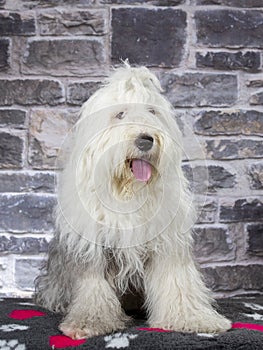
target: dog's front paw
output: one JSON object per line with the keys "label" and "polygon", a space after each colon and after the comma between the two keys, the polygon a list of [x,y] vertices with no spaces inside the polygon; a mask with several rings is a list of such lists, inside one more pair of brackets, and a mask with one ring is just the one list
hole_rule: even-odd
{"label": "dog's front paw", "polygon": [[73,339],[82,339],[91,337],[96,336],[100,334],[99,330],[92,327],[78,325],[74,323],[70,323],[64,322],[60,324],[59,328],[63,333],[65,335]]}
{"label": "dog's front paw", "polygon": [[105,334],[118,330],[125,328],[125,322],[121,320],[115,321],[115,324],[112,320],[110,323],[104,323],[104,325],[100,319],[97,323],[92,322],[92,323],[86,320],[80,321],[70,321],[66,319],[59,325],[59,329],[63,332],[63,334],[73,339],[82,339]]}
{"label": "dog's front paw", "polygon": [[217,314],[212,317],[204,314],[202,318],[201,314],[200,317],[195,316],[188,319],[179,319],[170,321],[166,321],[162,323],[158,322],[150,322],[150,326],[154,328],[161,328],[167,330],[171,330],[181,332],[186,332],[209,333],[219,333],[227,331],[231,328],[231,322],[227,319],[221,315]]}

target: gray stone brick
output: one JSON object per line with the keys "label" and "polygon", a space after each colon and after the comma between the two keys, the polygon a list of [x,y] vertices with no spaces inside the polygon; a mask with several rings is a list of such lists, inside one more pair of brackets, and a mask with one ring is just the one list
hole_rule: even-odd
{"label": "gray stone brick", "polygon": [[260,162],[253,164],[248,168],[248,172],[250,183],[250,188],[253,189],[259,190],[263,189],[263,162]]}
{"label": "gray stone brick", "polygon": [[0,109],[0,127],[9,127],[17,129],[25,129],[26,112],[27,111],[15,109]]}
{"label": "gray stone brick", "polygon": [[263,234],[263,224],[252,224],[247,226],[248,238],[248,246],[247,250],[249,254],[257,256],[263,256],[263,238],[262,240]]}
{"label": "gray stone brick", "polygon": [[259,92],[255,94],[252,95],[249,100],[250,105],[263,105],[263,91]]}
{"label": "gray stone brick", "polygon": [[69,84],[67,91],[67,103],[71,105],[75,105],[80,106],[99,88],[100,84],[99,82],[95,82],[91,81],[92,82],[74,82]]}
{"label": "gray stone brick", "polygon": [[23,253],[31,254],[38,253],[47,252],[48,248],[48,243],[46,239],[45,238],[23,237],[16,237],[12,236],[8,237],[0,235],[0,252],[11,253],[18,253],[16,254]]}
{"label": "gray stone brick", "polygon": [[157,6],[175,6],[186,3],[185,2],[185,0],[100,0],[98,1],[102,4],[122,4],[127,5],[134,4],[132,5],[145,4],[143,5],[147,4]]}
{"label": "gray stone brick", "polygon": [[22,172],[14,173],[0,172],[0,192],[4,193],[9,192],[33,192],[54,193],[55,191],[55,174],[53,173],[38,172],[34,173]]}
{"label": "gray stone brick", "polygon": [[215,166],[211,165],[209,166],[208,167],[208,172],[209,180],[208,191],[214,192],[219,189],[224,188],[231,188],[235,187],[236,183],[236,174],[232,173],[222,166],[216,165]]}
{"label": "gray stone brick", "polygon": [[260,57],[260,52],[255,52],[249,51],[244,53],[242,52],[237,52],[233,53],[227,52],[207,52],[206,54],[200,53],[196,53],[196,66],[202,68],[212,68],[218,70],[241,70],[249,72],[254,73],[260,70],[261,66]]}
{"label": "gray stone brick", "polygon": [[17,258],[15,262],[15,282],[17,286],[21,289],[25,291],[34,291],[34,281],[36,277],[40,274],[40,270],[43,265],[43,260],[37,259],[21,259]]}
{"label": "gray stone brick", "polygon": [[121,8],[112,10],[112,37],[111,56],[114,62],[119,63],[121,57],[123,59],[129,58],[130,63],[143,64],[148,66],[173,67],[178,67],[182,59],[183,51],[186,38],[186,13],[181,10],[177,10],[170,8],[163,9],[137,8]]}
{"label": "gray stone brick", "polygon": [[185,171],[186,176],[190,183],[191,190],[197,193],[215,192],[222,188],[233,188],[236,183],[236,174],[232,173],[226,169],[222,166],[216,165],[209,165],[208,167],[202,166],[184,166],[183,168]]}
{"label": "gray stone brick", "polygon": [[8,39],[0,39],[0,71],[5,71],[9,68],[10,68],[9,58],[9,54],[10,42]]}
{"label": "gray stone brick", "polygon": [[204,262],[213,261],[232,260],[235,256],[235,248],[232,240],[227,230],[227,229],[219,227],[204,227],[200,228],[196,227],[194,231],[195,231],[194,238],[194,254],[200,261]]}
{"label": "gray stone brick", "polygon": [[12,135],[8,133],[4,132],[0,132],[0,168],[7,168],[7,169],[11,168],[15,168],[17,169],[22,168],[23,162],[23,153],[24,143],[22,139],[20,137]]}
{"label": "gray stone brick", "polygon": [[66,139],[66,137],[78,118],[77,114],[69,111],[61,110],[36,110],[32,112],[31,116],[29,132],[29,151],[28,162],[36,169],[56,169],[61,166],[57,162],[58,155],[63,148],[63,144]]}
{"label": "gray stone brick", "polygon": [[248,135],[263,135],[263,113],[255,110],[221,110],[217,111],[211,110],[209,111],[203,111],[199,113],[199,118],[196,119],[194,126],[195,133],[203,135],[207,135],[211,136],[216,135],[241,135],[239,134]]}
{"label": "gray stone brick", "polygon": [[259,88],[263,87],[263,80],[257,79],[255,80],[247,81],[246,85],[251,88]]}
{"label": "gray stone brick", "polygon": [[63,90],[61,85],[58,81],[48,80],[28,79],[24,79],[8,80],[2,79],[4,80],[0,80],[0,105],[10,105],[14,104],[27,105],[43,105],[47,104],[52,106],[60,104],[64,102]]}
{"label": "gray stone brick", "polygon": [[101,10],[84,10],[86,11],[78,10],[79,11],[65,9],[67,10],[52,10],[43,12],[38,15],[38,21],[41,35],[63,35],[102,35],[106,33],[106,21],[105,19],[106,15],[105,11]]}
{"label": "gray stone brick", "polygon": [[3,12],[1,13],[0,14],[0,29],[1,35],[5,36],[6,35],[24,35],[22,36],[35,34],[35,21],[32,13],[28,13],[24,12],[22,13],[8,12]]}
{"label": "gray stone brick", "polygon": [[197,11],[195,15],[197,30],[197,39],[198,43],[212,47],[229,47],[233,48],[242,47],[248,47],[263,48],[263,43],[262,39],[263,33],[263,14],[261,11],[251,10],[245,10],[241,11],[235,10],[207,10],[205,11]]}
{"label": "gray stone brick", "polygon": [[236,159],[257,158],[261,158],[263,153],[263,145],[262,141],[251,140],[247,139],[243,139],[235,141],[229,140],[223,139],[225,140],[212,140],[206,141],[206,145],[207,157],[211,159],[216,159],[221,160],[226,159]]}
{"label": "gray stone brick", "polygon": [[218,0],[197,0],[197,5],[220,5],[234,7],[246,8],[263,7],[263,5],[262,0]]}
{"label": "gray stone brick", "polygon": [[46,39],[40,40],[32,39],[28,41],[28,45],[24,55],[22,69],[23,73],[38,74],[51,74],[57,76],[65,75],[70,76],[104,75],[106,71],[106,63],[105,50],[103,41],[93,38],[95,39]]}
{"label": "gray stone brick", "polygon": [[65,6],[70,8],[73,6],[71,5],[85,7],[89,7],[94,4],[96,0],[21,0],[24,4],[24,6],[31,9],[32,8],[39,8],[43,7],[44,8],[48,7]]}
{"label": "gray stone brick", "polygon": [[54,196],[45,196],[33,194],[18,194],[16,195],[0,195],[0,230],[10,232],[40,232],[53,231],[53,220],[52,216],[53,208],[56,201]]}
{"label": "gray stone brick", "polygon": [[221,203],[220,212],[220,222],[244,222],[263,221],[263,202],[259,199],[239,199],[233,202],[227,201]]}
{"label": "gray stone brick", "polygon": [[198,224],[202,223],[211,223],[215,222],[217,211],[217,205],[216,201],[210,199],[206,199],[206,201],[204,202],[200,202],[199,200],[197,207],[197,214],[198,212],[197,222]]}
{"label": "gray stone brick", "polygon": [[203,269],[203,270],[207,284],[214,291],[234,291],[240,289],[248,291],[257,290],[263,290],[262,277],[262,265],[256,264],[251,264],[247,266],[238,265],[232,266],[224,266],[208,267]]}
{"label": "gray stone brick", "polygon": [[237,99],[237,77],[233,75],[201,73],[187,73],[183,75],[177,75],[169,72],[162,75],[161,78],[163,88],[166,95],[171,103],[176,107],[214,106],[226,106],[233,105]]}
{"label": "gray stone brick", "polygon": [[4,6],[6,2],[6,0],[0,0],[0,7],[4,7]]}

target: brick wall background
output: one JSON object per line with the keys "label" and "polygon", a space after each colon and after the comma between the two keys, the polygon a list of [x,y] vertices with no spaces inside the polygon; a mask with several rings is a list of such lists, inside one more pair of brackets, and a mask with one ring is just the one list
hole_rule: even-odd
{"label": "brick wall background", "polygon": [[[33,289],[33,280],[44,256],[53,231],[51,214],[56,198],[55,178],[57,174],[56,157],[61,143],[68,130],[75,123],[80,105],[84,102],[108,73],[111,65],[118,64],[120,58],[129,58],[131,63],[146,64],[159,75],[166,94],[177,110],[179,121],[183,131],[192,166],[197,174],[207,168],[209,176],[206,185],[198,175],[191,185],[199,202],[204,204],[196,228],[196,254],[206,274],[207,281],[217,296],[262,291],[263,221],[263,73],[262,69],[263,29],[263,0],[74,0],[0,0],[0,208],[0,295],[13,296],[30,295]],[[206,156],[206,163],[195,151],[196,137]]]}

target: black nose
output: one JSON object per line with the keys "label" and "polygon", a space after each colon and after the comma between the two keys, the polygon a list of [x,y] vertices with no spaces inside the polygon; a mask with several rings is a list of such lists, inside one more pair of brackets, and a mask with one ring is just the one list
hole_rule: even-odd
{"label": "black nose", "polygon": [[141,134],[143,135],[139,135],[139,137],[135,140],[135,144],[138,149],[145,152],[149,151],[152,148],[154,139],[149,135],[145,134]]}

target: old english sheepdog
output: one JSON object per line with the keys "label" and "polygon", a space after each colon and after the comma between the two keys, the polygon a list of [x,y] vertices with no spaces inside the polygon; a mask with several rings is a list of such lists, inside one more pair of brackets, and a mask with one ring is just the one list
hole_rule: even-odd
{"label": "old english sheepdog", "polygon": [[127,63],[115,71],[106,82],[82,107],[79,120],[73,132],[73,141],[69,158],[59,180],[58,201],[56,212],[56,233],[51,243],[45,271],[36,281],[36,302],[52,311],[65,314],[59,329],[66,335],[74,339],[85,338],[122,329],[129,318],[122,309],[120,298],[129,288],[143,291],[149,326],[170,330],[190,332],[221,332],[230,328],[231,323],[212,307],[213,301],[192,258],[192,238],[191,229],[195,217],[191,195],[181,167],[182,155],[181,133],[175,121],[173,108],[162,94],[159,79],[145,67],[133,68]]}

